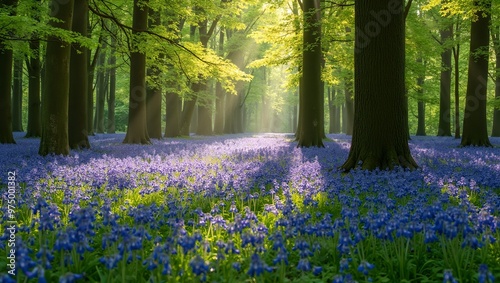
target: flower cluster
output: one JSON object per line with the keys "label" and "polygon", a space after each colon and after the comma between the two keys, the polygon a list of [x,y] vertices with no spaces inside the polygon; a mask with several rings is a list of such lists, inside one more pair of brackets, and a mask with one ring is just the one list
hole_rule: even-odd
{"label": "flower cluster", "polygon": [[[0,160],[0,172],[16,168],[21,186],[19,190],[19,229],[16,254],[22,276],[42,282],[48,273],[54,278],[53,266],[62,269],[59,282],[100,281],[99,274],[80,272],[84,270],[98,270],[104,274],[124,274],[123,269],[138,269],[133,278],[136,282],[159,281],[217,281],[228,274],[243,281],[253,277],[279,276],[316,278],[310,281],[353,282],[374,278],[377,273],[386,281],[416,281],[393,265],[392,256],[403,260],[435,262],[438,257],[456,260],[446,253],[447,248],[464,251],[471,260],[466,263],[460,260],[445,266],[437,263],[433,270],[440,270],[439,274],[423,274],[433,280],[456,282],[460,276],[477,276],[479,282],[493,282],[499,270],[487,266],[496,255],[489,248],[498,248],[497,239],[500,235],[500,148],[457,148],[455,140],[446,138],[416,137],[409,142],[412,154],[421,167],[413,172],[398,168],[392,171],[377,170],[370,172],[356,169],[345,175],[337,169],[348,155],[349,136],[332,135],[324,148],[299,148],[285,135],[274,134],[159,140],[149,147],[119,144],[124,135],[98,135],[92,138],[92,150],[72,152],[70,156],[38,156],[36,140],[17,138],[18,145],[0,145]],[[4,227],[5,219],[0,219],[0,246],[9,236]],[[0,282],[11,282],[9,275],[0,273]],[[0,186],[6,183],[5,176],[0,176]]]}

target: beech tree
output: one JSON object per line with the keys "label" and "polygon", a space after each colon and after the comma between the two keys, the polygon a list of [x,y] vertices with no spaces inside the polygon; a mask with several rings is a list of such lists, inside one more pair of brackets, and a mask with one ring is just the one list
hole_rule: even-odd
{"label": "beech tree", "polygon": [[370,1],[355,1],[355,24],[356,28],[355,37],[355,107],[353,135],[349,155],[341,169],[347,171],[360,165],[364,169],[372,170],[376,168],[385,169],[397,166],[413,169],[417,167],[408,147],[408,136],[407,111],[405,93],[405,45],[404,0],[372,0]]}
{"label": "beech tree", "polygon": [[321,116],[323,113],[319,107],[323,107],[322,102],[322,97],[323,93],[322,89],[321,76],[322,54],[321,47],[321,37],[320,10],[319,1],[315,0],[306,0],[302,1],[303,7],[304,26],[303,37],[302,85],[300,89],[299,120],[299,128],[297,132],[298,147],[308,147],[313,146],[320,147],[324,147],[322,139],[323,135],[324,120]]}
{"label": "beech tree", "polygon": [[[90,148],[90,144],[88,139],[87,122],[87,112],[88,76],[88,49],[79,43],[73,43],[71,50],[70,73],[69,100],[69,118],[68,123],[69,145],[71,149],[77,149]],[[79,33],[83,36],[87,36],[88,16],[88,0],[77,0],[74,5],[75,12],[73,19],[72,26],[72,30]]]}
{"label": "beech tree", "polygon": [[441,30],[440,31],[440,42],[443,49],[441,56],[441,62],[440,83],[440,101],[439,120],[438,131],[437,136],[451,136],[451,90],[452,58],[451,60],[452,52],[448,42],[452,38],[453,30],[453,25],[449,25]]}
{"label": "beech tree", "polygon": [[22,116],[23,86],[23,58],[15,58],[14,61],[13,79],[12,96],[12,130],[15,132],[23,132],[22,120]]}
{"label": "beech tree", "polygon": [[147,0],[134,0],[132,32],[133,36],[133,43],[130,62],[130,77],[129,100],[129,112],[127,132],[123,143],[136,144],[151,144],[147,129],[146,96],[146,56],[144,52],[138,49],[138,44],[141,33],[147,31],[148,25],[148,11]]}
{"label": "beech tree", "polygon": [[470,49],[466,99],[463,123],[463,130],[461,146],[491,146],[488,136],[487,129],[486,108],[487,96],[487,92],[489,45],[489,27],[491,16],[490,12],[491,6],[491,0],[485,1],[474,1],[474,6],[476,10],[475,17],[471,25],[471,36]]}
{"label": "beech tree", "polygon": [[[500,103],[500,26],[492,26],[492,36],[495,55],[495,75],[494,79],[495,83],[495,99]],[[498,107],[494,109],[492,132],[491,137],[500,137],[500,105],[497,105]]]}
{"label": "beech tree", "polygon": [[[12,88],[11,90],[12,78],[13,52],[4,40],[0,39],[0,115],[0,143],[15,143],[12,132],[12,115],[11,102]],[[17,2],[16,0],[7,0],[0,3],[0,8],[8,9],[11,16],[13,16]]]}
{"label": "beech tree", "polygon": [[[146,97],[147,105],[146,109],[147,115],[147,128],[150,138],[158,139],[162,139],[161,122],[162,92],[161,88],[155,80],[157,80],[161,73],[160,69],[156,66],[152,66],[147,69],[147,75],[149,79],[147,86],[147,92]],[[149,27],[152,28],[161,24],[161,19],[160,12],[149,9]]]}
{"label": "beech tree", "polygon": [[[70,79],[69,75],[71,44],[70,44],[55,36],[50,36],[47,41],[45,62],[46,68],[44,90],[42,98],[42,133],[39,150],[39,154],[43,156],[48,154],[69,155],[68,126],[68,115],[69,83]],[[51,26],[65,30],[71,30],[73,13],[74,0],[67,1],[63,4],[56,0],[51,1],[52,12],[57,20],[49,22]]]}

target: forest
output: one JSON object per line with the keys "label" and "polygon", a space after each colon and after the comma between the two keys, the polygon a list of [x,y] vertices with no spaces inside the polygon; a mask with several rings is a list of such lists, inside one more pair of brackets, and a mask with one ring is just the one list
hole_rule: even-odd
{"label": "forest", "polygon": [[1,0],[0,11],[0,250],[0,282],[493,282],[500,277],[500,112],[500,2],[496,0],[37,0]]}

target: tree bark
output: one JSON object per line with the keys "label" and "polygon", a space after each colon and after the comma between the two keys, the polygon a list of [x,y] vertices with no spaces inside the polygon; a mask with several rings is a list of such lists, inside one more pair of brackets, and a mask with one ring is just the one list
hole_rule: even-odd
{"label": "tree bark", "polygon": [[181,110],[180,112],[182,102],[178,94],[169,91],[166,95],[166,103],[165,108],[166,114],[166,118],[165,137],[176,137],[180,135],[180,122]]}
{"label": "tree bark", "polygon": [[[371,1],[355,1],[355,24],[356,28],[355,39],[355,108],[353,136],[349,156],[340,169],[347,171],[361,165],[362,169],[372,170],[377,168],[384,169],[391,169],[397,166],[412,169],[418,167],[411,155],[408,145],[408,136],[407,111],[405,93],[405,49],[404,0],[371,0]],[[373,20],[373,13],[377,14],[378,21]]]}
{"label": "tree bark", "polygon": [[[425,73],[423,72],[417,76],[417,85],[418,89],[417,92],[418,100],[417,104],[418,110],[418,125],[416,135],[419,136],[426,136],[425,121],[425,102],[423,97],[424,91],[423,85],[424,86]],[[425,65],[423,62],[422,57],[418,57],[420,58],[417,58],[417,64],[423,65],[425,71]]]}
{"label": "tree bark", "polygon": [[[497,27],[493,33],[493,39],[495,54],[496,63],[495,82],[495,99],[500,102],[500,27]],[[496,108],[492,111],[494,111],[493,119],[492,132],[491,137],[500,137],[500,108]]]}
{"label": "tree bark", "polygon": [[479,18],[471,24],[471,37],[466,99],[463,123],[463,132],[461,146],[492,146],[488,138],[486,112],[488,69],[489,27],[491,16],[490,12],[491,6],[491,0],[482,2],[484,6],[480,8],[478,1],[474,1],[477,9],[476,16]]}
{"label": "tree bark", "polygon": [[[50,154],[65,155],[69,155],[68,124],[69,83],[70,79],[69,73],[70,61],[71,45],[54,36],[49,36],[46,49],[45,70],[46,70],[44,87],[45,87],[42,98],[42,135],[39,150],[39,154],[43,156]],[[65,4],[61,4],[56,0],[52,0],[52,7],[58,7],[53,10],[55,18],[61,21],[59,22],[51,21],[49,24],[54,27],[71,31],[73,12],[74,0],[67,1]]]}
{"label": "tree bark", "polygon": [[[213,135],[212,122],[212,111],[211,106],[212,98],[212,94],[207,93],[207,81],[203,81],[198,83],[197,91],[198,101],[198,114],[196,134],[201,135]],[[200,40],[204,48],[208,48],[208,42],[212,34],[212,33],[208,31],[208,22],[209,21],[205,20],[199,23],[199,28]],[[213,25],[217,23],[216,22],[211,24]]]}
{"label": "tree bark", "polygon": [[[146,76],[146,54],[138,50],[138,46],[134,45],[131,53],[130,70],[129,108],[128,124],[126,136],[123,143],[134,144],[151,144],[147,129],[146,96],[146,84],[145,80]],[[134,0],[133,17],[133,36],[137,35],[148,30],[148,1]],[[140,5],[143,3],[147,5]]]}
{"label": "tree bark", "polygon": [[[214,129],[214,133],[219,135],[224,133],[224,99],[226,94],[220,82],[216,82],[215,93],[216,97],[215,106],[215,114]],[[225,34],[222,28],[220,31],[219,38],[218,53],[219,57],[224,55],[224,40]]]}
{"label": "tree bark", "polygon": [[15,59],[14,62],[13,90],[12,97],[12,112],[13,116],[12,123],[12,130],[15,132],[23,132],[23,124],[22,115],[23,111],[22,107],[23,95],[23,59]]}
{"label": "tree bark", "polygon": [[321,25],[319,0],[303,0],[304,29],[303,36],[303,55],[302,70],[303,84],[300,96],[302,97],[300,107],[301,114],[299,118],[303,120],[299,124],[300,126],[298,138],[298,147],[324,147],[322,139],[324,132],[324,120],[320,115],[325,112],[319,108],[324,107],[322,103],[323,99],[323,93],[321,79],[322,49],[321,48]]}
{"label": "tree bark", "polygon": [[455,107],[454,114],[454,119],[455,129],[454,138],[456,139],[460,138],[461,134],[460,117],[460,113],[459,106],[460,98],[459,87],[460,79],[459,74],[460,76],[459,64],[460,60],[459,59],[460,48],[460,44],[458,44],[451,50],[453,50],[454,64],[454,103]]}
{"label": "tree bark", "polygon": [[[162,119],[161,115],[162,103],[162,92],[161,88],[158,83],[159,83],[157,78],[161,75],[160,69],[155,66],[152,66],[147,69],[147,74],[151,81],[155,81],[152,84],[147,86],[147,125],[148,133],[150,138],[158,139],[162,138],[161,122]],[[150,9],[149,14],[149,27],[153,28],[162,24],[161,23],[160,12]]]}
{"label": "tree bark", "polygon": [[345,134],[350,135],[352,135],[353,131],[354,113],[354,106],[352,86],[352,78],[350,77],[346,79],[345,84],[345,106],[344,110],[345,126]]}
{"label": "tree bark", "polygon": [[[441,62],[440,85],[440,97],[439,120],[438,131],[437,136],[451,136],[451,79],[452,65],[451,67],[452,59],[452,52],[450,48],[446,48],[441,54]],[[453,27],[451,24],[448,28],[440,31],[441,41],[443,45],[447,43],[453,36]]]}
{"label": "tree bark", "polygon": [[[77,43],[73,43],[71,50],[70,73],[69,100],[69,118],[68,123],[69,145],[71,149],[79,149],[90,148],[87,127],[87,119],[88,69],[88,49]],[[74,10],[79,12],[74,14],[72,26],[72,30],[79,33],[83,36],[87,36],[88,18],[88,0],[80,0],[75,2]]]}
{"label": "tree bark", "polygon": [[40,51],[40,43],[38,39],[34,37],[29,43],[30,50],[31,52],[31,56],[27,63],[29,80],[28,81],[28,120],[27,127],[26,138],[37,137],[41,137],[41,115],[40,111],[41,105],[41,100],[40,96],[41,88],[41,74]]}
{"label": "tree bark", "polygon": [[117,71],[116,62],[116,38],[112,36],[111,39],[111,46],[110,55],[108,59],[109,71],[109,90],[107,100],[107,106],[108,110],[107,117],[107,133],[115,133],[116,129],[115,118],[115,111],[116,89],[116,69]]}
{"label": "tree bark", "polygon": [[96,101],[95,113],[94,124],[94,128],[96,133],[104,133],[104,112],[106,97],[108,89],[108,81],[106,69],[106,44],[104,41],[99,53],[97,63]]}
{"label": "tree bark", "polygon": [[[0,143],[4,144],[7,143],[15,143],[12,132],[12,94],[12,75],[13,55],[13,51],[6,44],[3,40],[0,40],[0,75],[0,99]],[[8,0],[0,2],[0,6],[14,9],[17,4],[17,1],[13,0]],[[10,16],[14,16],[13,12]]]}

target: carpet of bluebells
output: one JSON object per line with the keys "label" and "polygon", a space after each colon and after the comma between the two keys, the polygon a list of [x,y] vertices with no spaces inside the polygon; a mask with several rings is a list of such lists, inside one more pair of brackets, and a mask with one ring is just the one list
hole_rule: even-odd
{"label": "carpet of bluebells", "polygon": [[[0,282],[482,282],[493,282],[500,279],[500,148],[458,148],[459,141],[452,138],[413,137],[410,143],[412,155],[421,167],[417,170],[372,171],[354,170],[346,174],[337,169],[347,157],[351,139],[344,135],[329,135],[324,148],[297,148],[292,136],[281,134],[240,135],[156,140],[150,146],[122,145],[123,135],[98,135],[91,138],[92,150],[72,151],[69,157],[53,156],[42,158],[37,155],[39,140],[23,138],[20,132],[16,137],[17,145],[0,145],[0,187],[2,192],[0,229],[0,250],[10,250],[7,210],[7,183],[9,171],[16,174],[15,240],[16,276],[8,275],[8,251],[0,256]],[[493,144],[500,145],[500,139],[491,139]]]}

